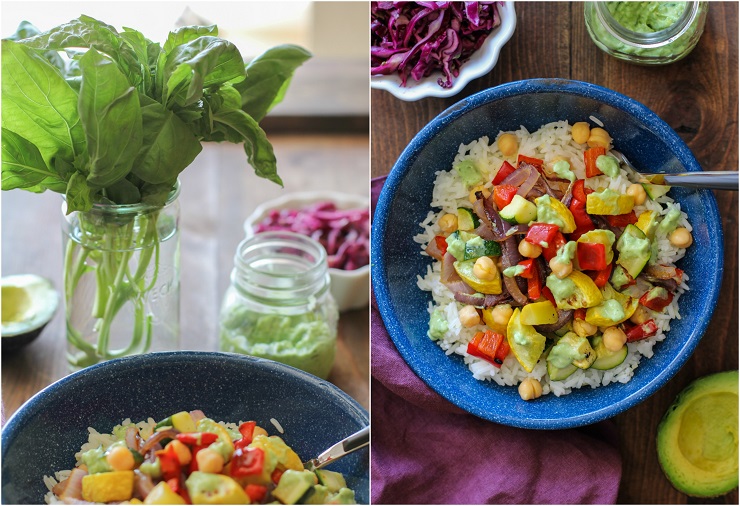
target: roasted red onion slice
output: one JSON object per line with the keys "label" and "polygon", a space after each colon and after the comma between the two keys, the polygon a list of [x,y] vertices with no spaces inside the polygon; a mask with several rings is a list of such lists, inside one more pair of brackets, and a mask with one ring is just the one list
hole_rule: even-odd
{"label": "roasted red onion slice", "polygon": [[155,432],[146,440],[141,448],[140,453],[145,455],[151,447],[158,443],[167,438],[174,439],[176,435],[179,431],[171,429]]}
{"label": "roasted red onion slice", "polygon": [[528,193],[532,190],[540,177],[540,175],[536,168],[530,164],[522,162],[519,166],[518,171],[524,171],[527,173],[527,177],[518,189],[517,194],[523,197],[526,197]]}
{"label": "roasted red onion slice", "polygon": [[572,310],[558,310],[558,318],[557,322],[552,324],[536,325],[535,327],[538,332],[554,332],[560,329],[572,319],[574,311]]}

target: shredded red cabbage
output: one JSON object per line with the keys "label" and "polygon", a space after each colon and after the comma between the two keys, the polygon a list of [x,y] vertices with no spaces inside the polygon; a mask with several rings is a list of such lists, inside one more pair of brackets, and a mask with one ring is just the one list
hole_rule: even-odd
{"label": "shredded red cabbage", "polygon": [[254,228],[257,233],[274,230],[295,232],[312,238],[320,243],[327,250],[328,267],[346,270],[354,270],[369,264],[369,209],[338,209],[333,202],[326,201],[317,203],[302,209],[292,209],[272,210],[266,218]]}
{"label": "shredded red cabbage", "polygon": [[371,2],[371,75],[388,75],[398,72],[405,87],[409,76],[418,82],[438,69],[444,74],[444,78],[438,78],[438,84],[445,89],[451,87],[453,79],[459,75],[460,68],[483,43],[493,29],[501,23],[496,2]]}

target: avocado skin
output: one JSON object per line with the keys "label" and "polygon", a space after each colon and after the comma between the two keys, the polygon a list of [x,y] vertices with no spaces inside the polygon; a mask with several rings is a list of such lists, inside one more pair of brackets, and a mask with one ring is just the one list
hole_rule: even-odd
{"label": "avocado skin", "polygon": [[[712,476],[713,482],[702,482],[700,476],[699,469],[684,460],[678,441],[683,414],[685,409],[692,403],[705,395],[718,394],[731,394],[738,395],[738,371],[734,370],[711,374],[698,379],[681,391],[658,425],[656,441],[659,462],[666,476],[676,489],[690,496],[708,498],[721,496],[738,487],[738,451],[736,445],[734,455],[735,463],[734,472],[722,477]],[[737,446],[737,419],[735,419],[735,442]],[[717,420],[719,424],[725,420]]]}
{"label": "avocado skin", "polygon": [[2,353],[9,353],[14,352],[29,344],[39,336],[46,326],[46,324],[42,325],[42,326],[25,333],[13,336],[2,337]]}

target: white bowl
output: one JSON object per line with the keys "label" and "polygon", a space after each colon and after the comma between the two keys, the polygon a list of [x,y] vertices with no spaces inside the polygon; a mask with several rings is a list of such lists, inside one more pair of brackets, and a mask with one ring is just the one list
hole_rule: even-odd
{"label": "white bowl", "polygon": [[[259,205],[245,221],[244,226],[247,238],[252,237],[255,233],[256,225],[269,216],[270,211],[277,209],[301,209],[318,202],[331,201],[340,209],[356,209],[370,206],[367,196],[354,195],[328,191],[310,191],[304,192],[289,193]],[[340,311],[368,307],[369,301],[369,276],[370,268],[369,264],[358,269],[349,271],[335,268],[329,268],[331,280],[331,291]]]}
{"label": "white bowl", "polygon": [[511,38],[516,26],[516,17],[514,2],[508,1],[499,6],[499,11],[501,22],[491,33],[480,48],[461,66],[459,75],[454,79],[451,88],[442,88],[436,81],[443,76],[442,71],[436,71],[429,76],[418,82],[409,77],[405,87],[401,85],[401,79],[397,72],[391,75],[371,76],[371,87],[388,91],[396,97],[405,101],[414,101],[427,97],[448,97],[456,95],[471,81],[491,71],[497,62],[501,48]]}

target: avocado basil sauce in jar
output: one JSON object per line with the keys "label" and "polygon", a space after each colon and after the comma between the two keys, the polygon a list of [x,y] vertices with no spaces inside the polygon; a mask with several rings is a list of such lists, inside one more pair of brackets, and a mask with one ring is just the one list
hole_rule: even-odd
{"label": "avocado basil sauce in jar", "polygon": [[585,2],[584,12],[587,29],[594,43],[605,52],[617,58],[634,63],[648,65],[657,65],[668,64],[679,60],[689,54],[697,44],[703,32],[708,8],[708,2],[627,2]]}
{"label": "avocado basil sauce in jar", "polygon": [[322,246],[311,238],[290,232],[263,232],[243,241],[237,246],[230,286],[225,293],[220,316],[220,351],[240,353],[277,361],[303,370],[324,379],[328,377],[335,359],[338,315],[337,306],[331,294],[326,252]]}

